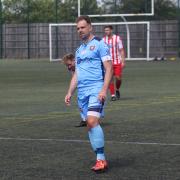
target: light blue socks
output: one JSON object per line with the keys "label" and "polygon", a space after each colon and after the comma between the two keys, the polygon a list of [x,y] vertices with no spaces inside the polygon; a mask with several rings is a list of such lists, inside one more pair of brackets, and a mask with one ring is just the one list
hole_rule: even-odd
{"label": "light blue socks", "polygon": [[100,125],[98,125],[92,128],[88,131],[89,137],[91,144],[92,147],[94,151],[97,155],[97,159],[100,160],[98,159],[102,160],[105,160],[104,149],[104,134],[102,129]]}

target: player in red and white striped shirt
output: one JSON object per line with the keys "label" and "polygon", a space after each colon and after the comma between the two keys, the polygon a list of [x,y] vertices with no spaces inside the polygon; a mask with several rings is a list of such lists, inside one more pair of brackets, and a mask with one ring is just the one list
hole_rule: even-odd
{"label": "player in red and white striped shirt", "polygon": [[122,41],[119,35],[117,35],[113,34],[113,27],[110,25],[108,25],[104,27],[105,36],[103,38],[104,42],[107,43],[110,48],[111,58],[112,56],[113,68],[114,72],[112,81],[111,82],[109,87],[111,95],[111,100],[114,101],[120,98],[120,91],[119,91],[122,81],[122,72],[123,68],[125,65],[125,54]]}

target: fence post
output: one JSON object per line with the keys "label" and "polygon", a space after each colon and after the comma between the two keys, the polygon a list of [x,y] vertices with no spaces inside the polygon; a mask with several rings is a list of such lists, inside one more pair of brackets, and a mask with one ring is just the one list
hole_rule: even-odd
{"label": "fence post", "polygon": [[27,39],[28,43],[27,41],[28,51],[28,59],[30,59],[30,17],[29,19],[30,11],[29,7],[30,5],[29,0],[27,0]]}
{"label": "fence post", "polygon": [[177,14],[178,18],[177,16],[178,22],[178,57],[180,57],[180,0],[177,0]]}
{"label": "fence post", "polygon": [[[117,2],[118,1],[114,0],[114,11],[115,15],[117,12]],[[116,35],[118,32],[118,28],[119,27],[115,26],[115,31]],[[116,15],[115,19],[115,22],[118,22],[118,17]]]}
{"label": "fence post", "polygon": [[178,19],[178,57],[180,57],[180,19]]}
{"label": "fence post", "polygon": [[3,26],[2,13],[2,1],[0,0],[0,56],[1,60],[3,56]]}
{"label": "fence post", "polygon": [[[58,59],[59,57],[59,52],[58,39],[58,26],[56,26],[55,29],[56,36],[55,34],[56,41],[55,39],[56,45],[56,51],[55,55],[56,57],[54,58]],[[55,0],[55,22],[58,23],[58,0]]]}

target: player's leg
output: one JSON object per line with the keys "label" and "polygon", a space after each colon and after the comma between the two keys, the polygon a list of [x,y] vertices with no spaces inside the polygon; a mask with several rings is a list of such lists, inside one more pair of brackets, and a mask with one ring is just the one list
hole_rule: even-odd
{"label": "player's leg", "polygon": [[111,101],[115,101],[116,99],[115,93],[114,80],[114,73],[113,76],[109,86],[109,90],[111,95]]}
{"label": "player's leg", "polygon": [[92,94],[89,99],[89,102],[87,115],[87,119],[88,133],[91,145],[96,155],[96,162],[95,166],[92,167],[92,170],[97,171],[102,171],[107,169],[107,162],[105,158],[104,149],[104,133],[102,128],[99,123],[99,120],[102,114],[103,106],[103,104],[99,102],[97,96],[99,95],[96,93],[97,95]]}
{"label": "player's leg", "polygon": [[86,122],[87,118],[88,103],[88,100],[85,96],[84,98],[84,94],[78,93],[78,105],[80,112],[81,120],[79,124],[74,127],[86,127],[87,125],[87,120]]}
{"label": "player's leg", "polygon": [[[89,138],[91,143],[91,145],[93,149],[96,154],[96,163],[92,168],[92,170],[96,171],[105,170],[107,167],[107,162],[105,158],[104,149],[104,133],[102,128],[99,123],[99,117],[96,117],[92,115],[88,115],[88,118],[87,122]],[[90,112],[93,114],[93,111]],[[96,113],[95,111],[94,113]]]}
{"label": "player's leg", "polygon": [[117,65],[114,71],[116,89],[116,98],[119,99],[120,99],[120,89],[122,82],[122,66],[121,65]]}
{"label": "player's leg", "polygon": [[79,124],[74,127],[86,127],[87,126],[86,117],[85,117],[83,112],[80,111],[81,120]]}
{"label": "player's leg", "polygon": [[119,99],[120,99],[120,89],[122,82],[122,77],[120,76],[116,76],[116,98]]}

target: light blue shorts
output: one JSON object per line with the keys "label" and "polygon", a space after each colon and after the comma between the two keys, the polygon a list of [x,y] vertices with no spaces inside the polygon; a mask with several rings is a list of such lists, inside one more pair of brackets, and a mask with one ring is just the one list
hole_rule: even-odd
{"label": "light blue shorts", "polygon": [[98,85],[100,86],[85,88],[81,89],[83,88],[78,89],[78,105],[80,110],[81,118],[86,120],[88,115],[94,116],[100,118],[100,117],[104,117],[104,109],[103,111],[104,105],[104,101],[103,103],[99,101],[98,96],[100,91],[102,87],[102,85]]}

